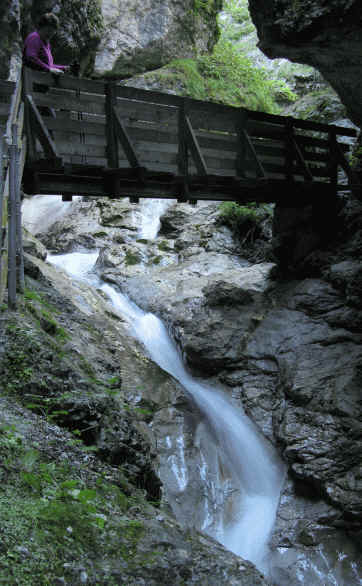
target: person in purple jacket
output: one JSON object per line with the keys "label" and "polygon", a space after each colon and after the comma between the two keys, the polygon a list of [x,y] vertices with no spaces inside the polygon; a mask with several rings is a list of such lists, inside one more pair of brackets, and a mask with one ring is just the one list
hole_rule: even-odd
{"label": "person in purple jacket", "polygon": [[57,16],[51,13],[46,13],[41,16],[38,22],[37,30],[29,34],[24,41],[23,60],[24,65],[33,69],[49,72],[57,75],[62,74],[70,68],[68,66],[55,64],[52,54],[50,41],[54,36],[57,31],[59,24],[59,20]]}

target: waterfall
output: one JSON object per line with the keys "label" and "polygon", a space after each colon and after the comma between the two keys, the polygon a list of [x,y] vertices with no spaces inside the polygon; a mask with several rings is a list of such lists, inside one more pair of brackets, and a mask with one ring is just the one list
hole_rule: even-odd
{"label": "waterfall", "polygon": [[[216,443],[219,456],[233,483],[237,488],[237,495],[233,501],[233,520],[223,522],[222,527],[211,529],[212,524],[205,522],[203,526],[205,531],[220,541],[227,548],[246,559],[251,560],[261,571],[268,572],[268,542],[274,522],[285,473],[284,467],[270,443],[262,436],[240,407],[236,408],[222,391],[195,380],[186,370],[179,351],[162,322],[154,314],[146,313],[124,295],[108,284],[98,282],[98,286],[107,294],[115,308],[130,325],[135,335],[144,345],[152,359],[164,370],[178,381],[203,415],[210,434]],[[97,284],[97,278],[92,271],[98,252],[91,253],[74,253],[48,256],[49,261],[61,267],[77,278],[85,279],[92,285]],[[159,220],[159,213],[164,207],[156,204],[156,213],[152,214],[148,205],[148,214],[140,231],[150,239],[155,237]],[[183,462],[179,468],[179,479],[185,489],[187,481]]]}
{"label": "waterfall", "polygon": [[160,225],[160,218],[167,208],[174,204],[174,200],[160,199],[143,199],[140,205],[140,210],[142,217],[141,225],[139,231],[139,237],[151,240],[155,238],[158,232]]}
{"label": "waterfall", "polygon": [[72,202],[63,202],[61,198],[53,195],[37,195],[29,198],[25,198],[22,204],[23,226],[35,235],[40,230],[44,232],[56,221],[65,215],[71,212],[72,206],[83,198],[80,196],[74,196]]}

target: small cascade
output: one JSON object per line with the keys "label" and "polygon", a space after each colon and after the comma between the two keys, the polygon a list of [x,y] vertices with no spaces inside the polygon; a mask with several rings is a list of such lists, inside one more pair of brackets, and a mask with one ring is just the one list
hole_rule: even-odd
{"label": "small cascade", "polygon": [[[48,256],[49,261],[61,267],[74,277],[86,280],[92,285],[100,286],[110,299],[115,309],[130,325],[135,335],[144,345],[152,359],[164,370],[180,382],[188,396],[202,414],[210,437],[214,439],[218,456],[233,485],[232,516],[229,511],[222,514],[222,522],[215,527],[212,522],[212,511],[206,510],[202,528],[233,552],[251,561],[263,572],[268,572],[268,542],[273,526],[285,475],[284,466],[270,443],[260,434],[255,426],[243,412],[240,406],[236,408],[222,391],[195,380],[186,370],[179,351],[162,322],[154,314],[146,313],[124,295],[115,290],[111,285],[99,282],[98,278],[92,272],[98,252],[86,253],[74,253]],[[181,458],[174,462],[181,491],[187,488],[187,463]],[[147,232],[149,238],[155,238],[158,225],[151,213],[141,230],[144,236]],[[207,470],[207,463],[205,459],[203,471],[206,480]],[[162,207],[158,206],[157,215]]]}
{"label": "small cascade", "polygon": [[60,196],[48,195],[37,195],[24,199],[22,205],[23,225],[30,232],[35,235],[40,231],[44,232],[53,224],[62,217],[67,214],[71,213],[72,206],[76,205],[78,201],[82,200],[82,196],[73,196],[73,202],[63,202]]}
{"label": "small cascade", "polygon": [[140,210],[142,218],[138,237],[150,240],[154,239],[156,237],[160,227],[160,218],[171,205],[174,205],[174,200],[160,199],[143,199],[140,205]]}

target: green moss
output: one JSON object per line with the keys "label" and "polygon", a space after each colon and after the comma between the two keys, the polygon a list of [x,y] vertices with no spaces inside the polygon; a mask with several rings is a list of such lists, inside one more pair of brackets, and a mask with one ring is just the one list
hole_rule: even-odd
{"label": "green moss", "polygon": [[142,259],[140,254],[136,252],[132,252],[129,250],[127,250],[124,261],[127,266],[135,265],[140,263]]}
{"label": "green moss", "polygon": [[107,232],[103,231],[98,232],[94,233],[93,232],[93,236],[96,238],[108,237],[107,236]]}
{"label": "green moss", "polygon": [[169,245],[168,241],[166,240],[162,240],[158,245],[159,250],[166,252],[171,251],[172,251],[172,249]]}

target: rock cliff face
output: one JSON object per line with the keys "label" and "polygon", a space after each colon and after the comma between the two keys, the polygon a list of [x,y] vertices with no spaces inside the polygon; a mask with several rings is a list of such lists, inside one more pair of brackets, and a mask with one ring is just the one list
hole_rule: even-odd
{"label": "rock cliff face", "polygon": [[76,58],[81,63],[81,71],[89,76],[93,74],[99,75],[110,74],[116,77],[123,77],[161,66],[172,58],[190,56],[196,51],[205,51],[211,48],[217,37],[216,15],[221,6],[220,0],[197,4],[192,0],[185,2],[172,2],[168,0],[160,0],[156,2],[142,2],[138,0],[101,0],[45,0],[29,2],[24,0],[5,0],[0,7],[0,28],[1,32],[0,47],[0,78],[7,78],[10,74],[14,77],[14,70],[21,59],[22,38],[32,30],[40,14],[47,11],[52,11],[59,16],[61,25],[59,33],[53,43],[56,60],[61,63],[68,63]]}
{"label": "rock cliff face", "polygon": [[[72,218],[62,218],[38,237],[48,246],[59,251],[88,247],[102,249],[97,268],[103,278],[117,285],[142,307],[162,316],[180,344],[190,369],[213,384],[217,383],[239,403],[280,451],[289,467],[289,478],[283,494],[273,539],[274,554],[272,575],[277,585],[323,584],[335,579],[339,585],[358,586],[362,569],[357,551],[362,519],[361,467],[360,456],[362,445],[360,396],[362,350],[361,273],[362,210],[360,204],[345,202],[341,209],[334,243],[308,255],[299,273],[285,279],[270,262],[252,263],[244,257],[243,245],[234,239],[227,227],[218,224],[215,204],[194,209],[184,204],[174,205],[163,215],[159,237],[154,242],[138,237],[134,226],[140,223],[139,211],[125,201],[118,202],[82,202],[74,207]],[[131,479],[147,478],[146,487],[158,487],[153,475],[155,468],[162,482],[163,502],[188,526],[202,527],[202,515],[189,514],[195,510],[200,511],[200,492],[209,504],[209,510],[218,510],[212,478],[217,470],[210,467],[206,481],[200,472],[206,468],[198,457],[200,444],[209,446],[211,439],[202,433],[202,423],[178,388],[156,370],[145,370],[142,362],[129,360],[129,343],[122,337],[122,352],[117,359],[124,367],[122,395],[131,405],[151,411],[142,422],[129,421],[111,431],[118,417],[103,408],[97,419],[97,433],[92,439],[114,463],[123,461]],[[41,262],[32,260],[27,267],[28,272],[42,281],[50,280],[50,273]],[[72,303],[79,303],[78,295],[71,294]],[[68,291],[70,286],[62,285],[60,291]],[[83,426],[89,427],[87,414]],[[113,334],[109,348],[116,342]],[[123,447],[130,443],[132,450]]]}
{"label": "rock cliff face", "polygon": [[217,37],[216,15],[222,4],[219,0],[208,2],[209,11],[200,4],[200,8],[195,8],[196,4],[194,0],[180,1],[165,0],[151,1],[128,0],[121,2],[115,2],[108,0],[102,0],[102,12],[105,29],[95,60],[95,74],[102,75],[106,73],[115,77],[126,77],[162,66],[173,58],[192,56],[196,50],[202,52],[210,50]]}
{"label": "rock cliff face", "polygon": [[362,91],[360,81],[360,72],[362,64],[361,38],[362,20],[362,9],[359,0],[336,0],[328,2],[321,0],[309,0],[305,2],[297,2],[290,0],[273,0],[267,3],[262,0],[249,0],[250,13],[257,28],[260,41],[259,46],[268,57],[285,57],[293,61],[311,65],[319,70],[340,96],[355,124],[362,126]]}

